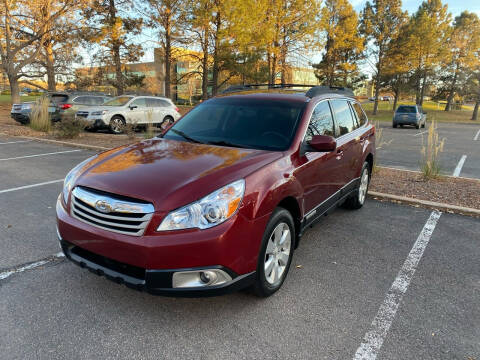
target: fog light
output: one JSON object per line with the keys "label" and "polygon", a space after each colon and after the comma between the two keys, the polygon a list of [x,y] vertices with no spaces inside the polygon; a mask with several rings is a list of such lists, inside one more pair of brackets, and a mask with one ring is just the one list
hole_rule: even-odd
{"label": "fog light", "polygon": [[206,271],[200,273],[200,280],[207,285],[208,285],[215,282],[217,280],[217,276],[215,272],[213,271]]}
{"label": "fog light", "polygon": [[175,272],[172,277],[172,288],[203,287],[224,284],[232,280],[231,276],[223,270],[219,269],[205,269],[207,270],[195,271],[189,271]]}

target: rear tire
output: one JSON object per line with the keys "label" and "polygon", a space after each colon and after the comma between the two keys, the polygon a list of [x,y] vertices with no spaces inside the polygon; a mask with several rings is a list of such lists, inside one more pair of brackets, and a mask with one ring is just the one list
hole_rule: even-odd
{"label": "rear tire", "polygon": [[417,123],[415,126],[416,129],[419,129],[420,127],[419,123],[418,125]]}
{"label": "rear tire", "polygon": [[255,276],[255,281],[252,286],[252,290],[254,294],[260,297],[268,297],[280,289],[287,275],[292,260],[295,243],[295,229],[293,217],[285,208],[277,207],[274,211],[267,225],[263,236],[258,258],[257,268]]}
{"label": "rear tire", "polygon": [[360,177],[360,181],[359,185],[353,195],[346,200],[344,204],[344,207],[355,210],[355,209],[359,209],[364,205],[368,191],[371,175],[371,171],[369,163],[365,162],[362,167],[362,169]]}

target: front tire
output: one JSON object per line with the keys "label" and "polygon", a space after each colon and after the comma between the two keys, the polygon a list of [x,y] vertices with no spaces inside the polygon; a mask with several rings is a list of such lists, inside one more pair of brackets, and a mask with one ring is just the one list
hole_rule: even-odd
{"label": "front tire", "polygon": [[120,116],[113,116],[111,120],[110,119],[109,127],[110,131],[114,134],[119,134],[123,133],[124,130],[126,125],[125,120]]}
{"label": "front tire", "polygon": [[397,124],[395,123],[393,123],[393,128],[397,128]]}
{"label": "front tire", "polygon": [[266,227],[263,237],[258,259],[255,282],[252,287],[254,294],[260,297],[268,297],[280,289],[287,275],[293,256],[295,241],[295,230],[294,221],[290,212],[283,208],[278,207],[273,213]]}
{"label": "front tire", "polygon": [[369,185],[371,176],[370,166],[366,161],[362,168],[360,179],[360,182],[358,187],[352,196],[347,199],[344,204],[346,208],[353,209],[360,209],[363,205],[365,201],[368,190]]}
{"label": "front tire", "polygon": [[169,116],[166,116],[161,123],[160,126],[161,129],[164,130],[172,124],[174,123],[174,121],[173,117]]}

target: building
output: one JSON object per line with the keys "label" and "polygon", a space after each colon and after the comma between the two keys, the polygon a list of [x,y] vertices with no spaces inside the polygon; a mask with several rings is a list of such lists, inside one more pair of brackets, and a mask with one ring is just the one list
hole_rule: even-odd
{"label": "building", "polygon": [[[176,103],[192,104],[197,102],[201,99],[202,93],[201,63],[200,61],[202,54],[194,51],[178,48],[173,49],[175,60],[171,67],[171,97]],[[165,94],[165,68],[162,57],[162,49],[156,48],[154,51],[154,62],[149,62],[124,64],[124,70],[126,73],[140,76],[144,76],[143,86],[141,89],[137,88],[126,88],[127,92],[145,93],[162,96]],[[90,68],[80,68],[76,70],[77,87],[79,86],[84,90],[99,91],[111,94],[115,94],[115,87],[107,85],[89,85],[88,79],[95,77],[100,68],[103,72],[103,76],[109,78],[115,78],[115,73],[112,67],[105,68],[94,67]],[[314,85],[318,84],[318,80],[315,76],[313,68],[306,68],[287,66],[285,77],[287,83],[304,84]],[[243,83],[239,76],[234,76],[225,81],[220,90],[226,88],[231,85]],[[211,93],[212,87],[211,81],[213,76],[210,70],[208,91]],[[220,80],[227,78],[228,74],[220,73]],[[280,84],[280,73],[276,81]]]}

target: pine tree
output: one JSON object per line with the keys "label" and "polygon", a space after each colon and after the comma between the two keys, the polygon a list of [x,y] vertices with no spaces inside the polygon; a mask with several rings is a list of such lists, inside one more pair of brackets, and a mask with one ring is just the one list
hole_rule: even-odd
{"label": "pine tree", "polygon": [[367,2],[362,13],[361,28],[368,41],[372,41],[372,46],[367,47],[367,57],[373,56],[375,60],[375,73],[374,77],[375,91],[375,100],[373,114],[377,115],[379,93],[381,85],[381,80],[384,72],[386,57],[389,52],[392,42],[397,36],[406,15],[401,8],[401,0],[373,0],[373,3]]}
{"label": "pine tree", "polygon": [[318,64],[314,64],[315,74],[321,83],[330,86],[342,86],[354,88],[356,84],[365,78],[359,72],[357,64],[364,49],[364,38],[358,34],[358,16],[350,3],[346,0],[327,0],[321,12],[320,25],[326,39],[326,43],[322,60]]}
{"label": "pine tree", "polygon": [[435,73],[438,66],[445,62],[448,55],[447,42],[449,36],[451,17],[447,10],[447,6],[442,4],[440,0],[426,0],[420,6],[416,13],[410,17],[407,30],[408,34],[408,50],[410,55],[409,64],[414,71],[414,77],[416,92],[416,104],[422,105],[426,90],[429,84],[429,80]]}

